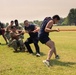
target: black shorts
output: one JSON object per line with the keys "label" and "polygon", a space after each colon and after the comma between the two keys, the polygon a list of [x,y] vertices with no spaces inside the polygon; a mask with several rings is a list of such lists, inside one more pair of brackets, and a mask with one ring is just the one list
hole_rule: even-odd
{"label": "black shorts", "polygon": [[39,40],[42,44],[46,44],[46,42],[47,42],[51,39],[47,36],[42,37],[44,36],[40,37],[39,36]]}
{"label": "black shorts", "polygon": [[28,42],[29,44],[33,43],[37,44],[38,42],[38,38],[30,38],[32,37],[28,38],[25,42]]}

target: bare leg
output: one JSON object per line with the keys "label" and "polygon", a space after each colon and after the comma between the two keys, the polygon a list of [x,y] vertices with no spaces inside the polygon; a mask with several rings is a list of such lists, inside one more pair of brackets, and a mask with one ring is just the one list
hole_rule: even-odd
{"label": "bare leg", "polygon": [[57,54],[56,49],[54,46],[54,50],[55,58]]}
{"label": "bare leg", "polygon": [[47,60],[51,60],[50,59],[54,51],[55,57],[57,55],[55,45],[53,41],[49,40],[46,44],[50,49],[50,52],[49,50]]}

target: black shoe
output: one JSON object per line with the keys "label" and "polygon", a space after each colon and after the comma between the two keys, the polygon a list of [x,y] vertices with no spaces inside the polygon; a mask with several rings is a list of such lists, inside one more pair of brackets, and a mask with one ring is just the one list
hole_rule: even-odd
{"label": "black shoe", "polygon": [[60,59],[59,55],[56,55],[55,59],[56,57],[56,59]]}

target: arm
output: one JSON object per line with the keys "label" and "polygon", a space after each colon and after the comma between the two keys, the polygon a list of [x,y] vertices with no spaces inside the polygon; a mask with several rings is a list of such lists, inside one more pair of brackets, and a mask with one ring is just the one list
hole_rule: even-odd
{"label": "arm", "polygon": [[5,30],[7,28],[1,28],[0,30]]}
{"label": "arm", "polygon": [[20,33],[18,34],[24,34],[25,32],[25,30],[16,30]]}
{"label": "arm", "polygon": [[12,33],[10,33],[12,38],[15,38],[19,36],[19,34],[17,34],[10,32]]}
{"label": "arm", "polygon": [[58,32],[60,30],[58,29],[51,29],[49,28],[53,26],[53,21],[52,20],[48,22],[45,28],[45,32],[54,32],[54,31]]}
{"label": "arm", "polygon": [[11,37],[16,38],[17,36],[17,38],[25,32],[23,32],[19,33],[17,30],[14,32],[11,31],[11,33],[10,31]]}
{"label": "arm", "polygon": [[40,29],[40,27],[35,26],[35,30],[31,32],[35,33],[39,31]]}

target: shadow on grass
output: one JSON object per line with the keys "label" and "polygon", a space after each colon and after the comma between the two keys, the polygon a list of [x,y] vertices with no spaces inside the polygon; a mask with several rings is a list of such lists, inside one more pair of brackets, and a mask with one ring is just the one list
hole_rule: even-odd
{"label": "shadow on grass", "polygon": [[0,43],[0,46],[8,45],[6,44],[4,44]]}
{"label": "shadow on grass", "polygon": [[64,62],[54,59],[56,60],[51,60],[52,65],[57,65],[69,67],[73,67],[71,66],[76,64],[76,62]]}
{"label": "shadow on grass", "polygon": [[41,56],[44,56],[47,55],[42,52],[40,52]]}
{"label": "shadow on grass", "polygon": [[[25,53],[23,52],[27,53],[32,54],[27,51],[23,51],[17,50],[19,51],[12,51],[15,53]],[[40,52],[41,57],[42,56],[44,56],[47,55],[42,52]],[[36,53],[34,53],[31,55],[36,55]]]}
{"label": "shadow on grass", "polygon": [[15,53],[24,53],[26,51],[12,51]]}

